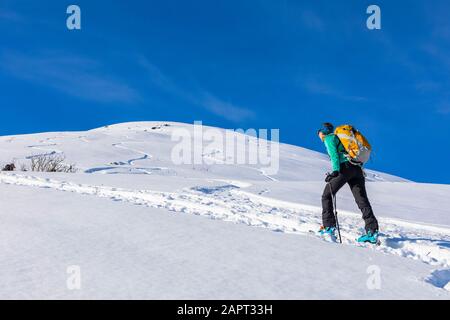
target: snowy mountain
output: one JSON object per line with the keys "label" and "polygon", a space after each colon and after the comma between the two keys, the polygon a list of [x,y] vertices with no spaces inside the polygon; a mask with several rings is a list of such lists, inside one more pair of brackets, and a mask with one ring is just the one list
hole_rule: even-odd
{"label": "snowy mountain", "polygon": [[[204,149],[200,156],[208,163],[175,165],[172,153],[177,143],[173,138],[174,130],[183,130],[195,137],[193,125],[169,122],[137,122],[108,126],[84,132],[62,132],[0,137],[0,165],[15,162],[17,171],[0,173],[1,234],[0,298],[78,298],[229,299],[299,299],[303,298],[398,299],[450,298],[450,185],[420,184],[379,172],[367,170],[368,192],[383,233],[380,246],[356,245],[355,240],[363,226],[360,214],[349,191],[345,187],[337,198],[343,245],[325,242],[314,233],[321,224],[320,200],[324,185],[324,173],[330,170],[329,159],[323,154],[287,144],[279,144],[279,170],[273,175],[262,165],[227,164],[227,151],[218,147]],[[40,155],[64,155],[66,163],[74,163],[79,170],[75,173],[47,173],[30,171],[31,159]],[[80,288],[72,290],[67,284],[72,265],[80,270]],[[259,145],[261,141],[253,137],[233,133],[244,146]],[[223,129],[203,127],[224,133]]]}

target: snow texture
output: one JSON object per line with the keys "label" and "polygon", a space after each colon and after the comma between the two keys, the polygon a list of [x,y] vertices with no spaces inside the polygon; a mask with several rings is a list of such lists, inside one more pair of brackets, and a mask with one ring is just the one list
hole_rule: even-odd
{"label": "snow texture", "polygon": [[[381,246],[357,244],[355,240],[363,229],[361,216],[348,189],[341,190],[337,199],[343,245],[325,242],[316,233],[321,223],[320,197],[324,187],[323,178],[330,165],[326,155],[290,145],[280,144],[280,169],[277,175],[268,175],[264,168],[254,165],[224,165],[222,149],[202,156],[218,160],[212,165],[173,165],[170,156],[174,143],[170,133],[177,128],[193,129],[191,125],[168,122],[139,122],[109,126],[85,132],[62,132],[0,137],[0,162],[26,164],[31,157],[41,154],[64,154],[69,162],[81,169],[79,173],[4,172],[0,174],[1,233],[0,298],[81,299],[112,298],[195,299],[342,299],[449,299],[450,263],[450,186],[415,183],[398,177],[367,170],[368,192],[381,227]],[[67,287],[67,267],[79,266],[81,273],[81,288],[73,291]],[[379,284],[373,289],[371,270],[379,270]]]}

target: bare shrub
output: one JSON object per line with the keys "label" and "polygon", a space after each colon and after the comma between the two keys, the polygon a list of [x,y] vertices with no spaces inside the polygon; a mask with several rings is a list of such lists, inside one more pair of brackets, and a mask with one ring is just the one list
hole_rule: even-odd
{"label": "bare shrub", "polygon": [[31,163],[30,167],[31,171],[42,172],[58,172],[71,173],[75,173],[77,170],[74,164],[65,164],[65,156],[62,154],[58,154],[52,153],[54,154],[48,154],[38,155],[30,157]]}
{"label": "bare shrub", "polygon": [[3,167],[2,171],[13,171],[17,168],[16,167],[14,163],[9,163],[11,164],[7,164]]}

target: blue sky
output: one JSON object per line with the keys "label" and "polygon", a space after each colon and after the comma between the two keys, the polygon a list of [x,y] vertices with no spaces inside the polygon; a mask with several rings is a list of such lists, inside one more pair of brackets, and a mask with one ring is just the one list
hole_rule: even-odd
{"label": "blue sky", "polygon": [[[143,120],[166,120],[188,122],[202,120],[205,124],[229,128],[279,128],[281,141],[324,152],[315,132],[322,122],[352,123],[365,133],[376,151],[369,167],[422,182],[450,183],[450,171],[446,167],[450,159],[450,3],[445,0],[347,1],[311,0],[307,1],[265,0],[146,1],[92,0],[58,1],[0,0],[0,109],[0,135],[51,131],[82,130],[119,122]],[[66,7],[71,4],[80,5],[82,12],[82,31],[69,31],[66,27]],[[371,4],[380,5],[382,12],[382,30],[370,31],[366,28],[366,8]]]}

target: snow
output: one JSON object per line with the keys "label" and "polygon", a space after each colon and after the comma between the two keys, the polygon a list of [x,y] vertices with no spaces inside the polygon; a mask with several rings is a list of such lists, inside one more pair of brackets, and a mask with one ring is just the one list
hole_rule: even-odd
{"label": "snow", "polygon": [[[80,170],[76,173],[2,172],[0,176],[1,233],[0,298],[55,299],[282,299],[449,299],[450,263],[450,185],[417,184],[402,178],[368,170],[368,192],[383,233],[380,246],[359,245],[354,242],[363,226],[360,214],[349,191],[344,189],[338,195],[339,220],[344,244],[326,243],[315,234],[321,223],[320,197],[324,186],[323,178],[330,165],[326,155],[298,147],[280,144],[280,171],[271,176],[259,165],[225,165],[221,159],[222,149],[202,156],[218,160],[212,165],[174,165],[170,157],[172,148],[171,133],[178,128],[193,130],[191,125],[171,122],[139,122],[114,125],[83,132],[62,132],[0,137],[0,163],[29,163],[28,157],[39,154],[64,154],[69,163],[75,163]],[[69,266],[79,266],[81,273],[81,289],[71,291],[67,285]],[[379,270],[379,286],[374,289],[368,283],[371,269]]]}

